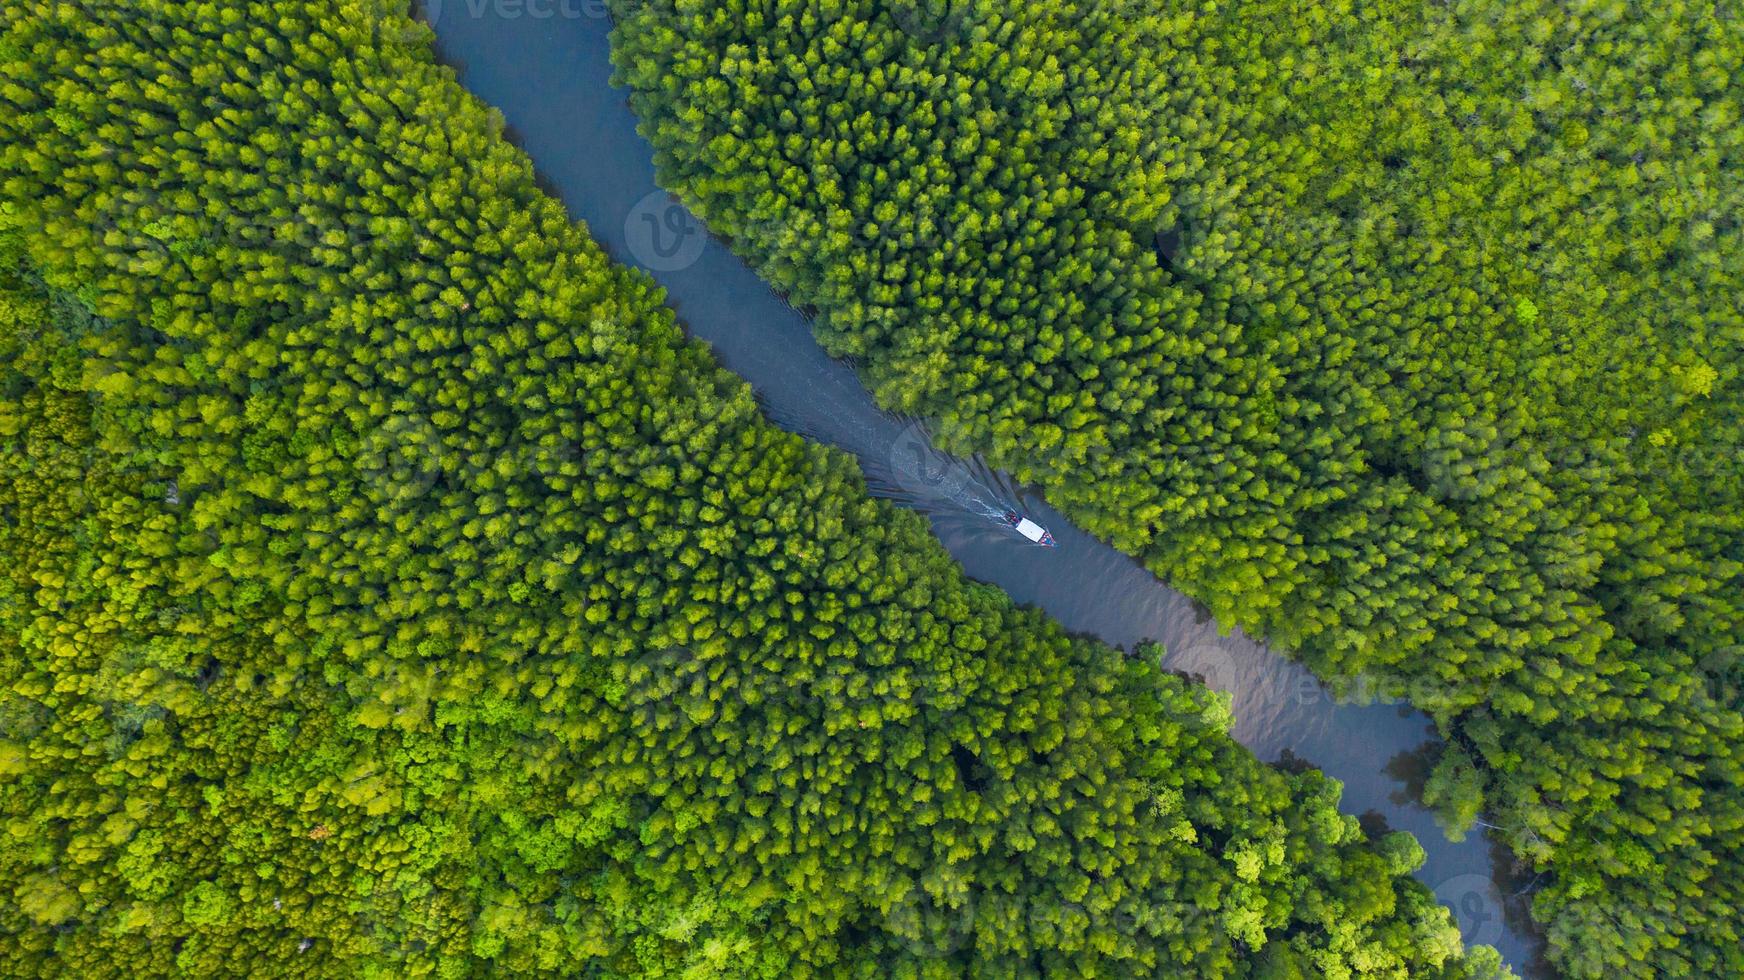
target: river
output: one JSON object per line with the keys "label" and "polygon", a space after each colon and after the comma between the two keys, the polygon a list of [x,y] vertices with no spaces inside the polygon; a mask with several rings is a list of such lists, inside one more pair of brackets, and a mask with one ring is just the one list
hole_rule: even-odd
{"label": "river", "polygon": [[[953,460],[930,449],[924,425],[880,412],[849,366],[829,358],[813,340],[807,321],[655,184],[651,148],[638,132],[624,92],[609,87],[609,19],[600,0],[428,0],[425,13],[438,35],[438,53],[471,92],[504,113],[512,137],[532,158],[543,183],[618,261],[644,269],[661,285],[691,335],[710,344],[721,363],[751,383],[767,415],[783,427],[855,454],[875,491],[926,513],[939,539],[972,578],[1001,587],[1018,602],[1036,605],[1066,628],[1128,649],[1145,638],[1165,644],[1165,666],[1194,674],[1233,696],[1234,736],[1266,761],[1304,759],[1344,784],[1343,811],[1363,817],[1366,826],[1411,831],[1428,854],[1417,875],[1454,911],[1468,943],[1494,945],[1516,971],[1537,976],[1539,944],[1526,919],[1521,883],[1505,880],[1505,851],[1477,833],[1451,844],[1413,795],[1423,753],[1436,739],[1429,718],[1396,703],[1339,703],[1302,667],[1238,632],[1224,637],[1199,605],[1162,583],[1135,561],[1083,532],[1037,497],[972,461]],[[976,500],[1015,505],[1051,530],[1059,547],[1037,548],[980,513]]]}

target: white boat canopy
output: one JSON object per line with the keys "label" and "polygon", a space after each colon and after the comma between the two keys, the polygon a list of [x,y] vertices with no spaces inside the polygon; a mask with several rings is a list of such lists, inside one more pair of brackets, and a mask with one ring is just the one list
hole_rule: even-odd
{"label": "white boat canopy", "polygon": [[1032,542],[1040,542],[1047,532],[1042,526],[1026,518],[1022,518],[1016,525],[1016,529],[1024,536]]}

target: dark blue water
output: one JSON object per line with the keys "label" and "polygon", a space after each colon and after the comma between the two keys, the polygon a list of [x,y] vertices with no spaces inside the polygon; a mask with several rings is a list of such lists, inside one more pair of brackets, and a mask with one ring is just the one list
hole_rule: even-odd
{"label": "dark blue water", "polygon": [[[1138,640],[1158,639],[1168,650],[1165,666],[1197,674],[1233,696],[1234,736],[1265,760],[1304,759],[1344,784],[1344,812],[1364,816],[1366,824],[1414,832],[1429,854],[1418,875],[1455,911],[1468,942],[1495,945],[1516,970],[1527,970],[1538,946],[1525,921],[1521,884],[1504,881],[1502,851],[1478,835],[1450,844],[1413,796],[1423,750],[1435,740],[1428,718],[1396,704],[1338,703],[1306,670],[1238,632],[1225,637],[1197,605],[1125,556],[1079,530],[1041,500],[973,461],[956,461],[931,450],[924,425],[880,412],[850,366],[830,359],[814,342],[806,320],[655,184],[651,148],[638,134],[623,92],[609,87],[609,21],[600,0],[445,0],[428,6],[442,56],[469,90],[505,114],[512,137],[530,154],[544,182],[617,261],[643,268],[661,285],[690,333],[708,343],[725,366],[750,382],[770,418],[787,429],[843,448],[857,457],[875,491],[928,514],[938,538],[971,577],[999,586],[1019,602],[1037,605],[1067,628],[1130,649]],[[984,513],[987,504],[1016,507],[1053,531],[1058,548],[1034,547]]]}

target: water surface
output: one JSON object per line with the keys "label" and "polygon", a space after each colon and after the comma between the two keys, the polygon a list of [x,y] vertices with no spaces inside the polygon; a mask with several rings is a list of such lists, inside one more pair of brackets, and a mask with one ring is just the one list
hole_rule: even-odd
{"label": "water surface", "polygon": [[[783,427],[854,453],[875,490],[926,514],[941,541],[971,577],[999,586],[1019,602],[1037,605],[1067,628],[1127,648],[1148,638],[1166,645],[1166,667],[1196,674],[1233,697],[1234,736],[1266,761],[1306,760],[1344,784],[1343,808],[1372,828],[1408,829],[1421,841],[1429,858],[1418,874],[1456,914],[1468,943],[1494,944],[1517,971],[1528,970],[1538,947],[1523,918],[1522,883],[1504,881],[1505,853],[1478,835],[1450,844],[1414,796],[1424,751],[1435,743],[1428,718],[1396,704],[1337,703],[1306,670],[1238,632],[1225,637],[1199,606],[1124,555],[1076,528],[1039,498],[973,461],[956,461],[931,449],[924,425],[880,412],[849,366],[829,358],[813,340],[807,321],[655,184],[651,148],[638,134],[624,92],[609,87],[609,21],[599,0],[450,0],[429,5],[441,55],[468,89],[501,111],[547,185],[617,261],[646,269],[662,287],[690,333],[710,344],[721,362],[752,384],[767,415]],[[1052,530],[1059,547],[1034,547],[985,512],[1013,505]]]}

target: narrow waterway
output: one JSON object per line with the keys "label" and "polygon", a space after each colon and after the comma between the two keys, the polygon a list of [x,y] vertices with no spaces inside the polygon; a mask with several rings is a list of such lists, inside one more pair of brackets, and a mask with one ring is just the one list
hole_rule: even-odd
{"label": "narrow waterway", "polygon": [[[623,91],[609,87],[609,21],[600,0],[428,0],[426,12],[438,35],[438,51],[468,89],[504,114],[512,136],[530,155],[545,183],[618,261],[643,268],[658,281],[691,334],[709,343],[722,363],[752,384],[769,418],[788,429],[853,452],[877,491],[927,514],[939,539],[971,577],[999,586],[1019,602],[1037,605],[1065,627],[1129,649],[1140,640],[1158,639],[1168,650],[1165,666],[1192,673],[1233,696],[1234,736],[1265,760],[1306,760],[1344,784],[1343,810],[1363,817],[1367,825],[1412,831],[1429,855],[1418,875],[1455,912],[1469,943],[1495,945],[1516,970],[1527,971],[1538,945],[1526,927],[1521,884],[1502,882],[1501,851],[1478,834],[1450,844],[1414,797],[1423,752],[1435,739],[1427,717],[1396,704],[1338,703],[1306,670],[1239,633],[1223,637],[1201,608],[1128,558],[1073,526],[1050,506],[972,461],[957,461],[931,450],[924,425],[880,412],[849,366],[831,359],[815,344],[806,321],[655,184],[651,148],[638,134]],[[987,506],[1015,506],[1052,530],[1058,548],[1037,548],[986,516]]]}

